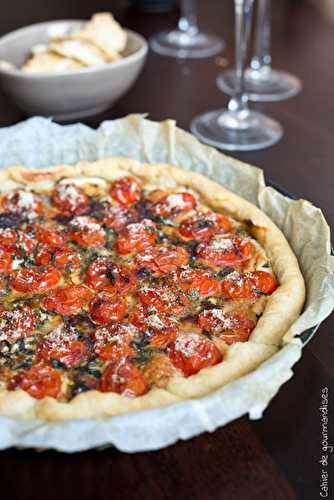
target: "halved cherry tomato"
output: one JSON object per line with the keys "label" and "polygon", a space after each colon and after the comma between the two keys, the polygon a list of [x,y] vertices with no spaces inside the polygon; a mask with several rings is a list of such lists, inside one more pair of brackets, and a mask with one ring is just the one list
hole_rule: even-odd
{"label": "halved cherry tomato", "polygon": [[86,274],[87,274],[86,285],[99,291],[105,291],[111,293],[124,295],[136,286],[134,273],[127,269],[114,263],[110,258],[104,257],[98,257],[89,265]]}
{"label": "halved cherry tomato", "polygon": [[103,223],[112,229],[118,232],[122,230],[126,225],[139,221],[139,214],[133,209],[122,206],[116,205],[111,205],[106,208],[104,215]]}
{"label": "halved cherry tomato", "polygon": [[57,288],[49,293],[47,297],[43,300],[43,305],[48,311],[52,311],[65,316],[69,316],[79,314],[84,306],[92,299],[93,293],[90,289],[83,285],[66,285]]}
{"label": "halved cherry tomato", "polygon": [[147,383],[141,371],[129,361],[118,364],[110,364],[105,370],[101,379],[100,388],[102,392],[114,392],[130,397],[136,397],[145,394],[149,388]]}
{"label": "halved cherry tomato", "polygon": [[49,265],[52,261],[52,259],[54,251],[49,246],[43,245],[37,248],[35,256],[35,263],[39,266],[45,266]]}
{"label": "halved cherry tomato", "polygon": [[102,295],[96,296],[92,301],[89,306],[89,313],[91,318],[93,322],[98,324],[103,325],[110,323],[120,322],[124,318],[127,308],[126,302],[120,297],[114,297],[116,296],[105,293]]}
{"label": "halved cherry tomato", "polygon": [[23,233],[22,231],[9,228],[4,229],[0,229],[0,248],[7,251],[21,256],[26,253],[28,254],[32,252],[35,246],[35,242],[33,238],[27,234]]}
{"label": "halved cherry tomato", "polygon": [[236,300],[241,299],[252,299],[258,297],[260,292],[261,293],[270,295],[277,287],[276,279],[269,273],[261,271],[256,271],[254,272],[241,273],[235,272],[231,273],[221,282],[221,290],[223,294],[229,298]]}
{"label": "halved cherry tomato", "polygon": [[47,229],[40,227],[39,226],[36,230],[36,239],[40,242],[50,247],[55,248],[62,246],[64,242],[64,236],[57,231],[55,230]]}
{"label": "halved cherry tomato", "polygon": [[97,222],[94,218],[87,216],[80,216],[73,219],[70,224],[71,228],[70,233],[70,238],[81,246],[85,248],[94,248],[106,245],[106,234],[104,229]]}
{"label": "halved cherry tomato", "polygon": [[9,250],[13,251],[16,247],[16,245],[18,237],[17,231],[15,229],[7,228],[0,228],[0,246],[2,249]]}
{"label": "halved cherry tomato", "polygon": [[195,291],[199,293],[202,297],[208,297],[216,295],[220,290],[220,281],[214,278],[210,272],[206,270],[202,269],[186,269],[180,271],[177,276],[178,284],[182,290],[187,291]]}
{"label": "halved cherry tomato", "polygon": [[65,268],[77,269],[81,266],[82,260],[82,256],[75,250],[69,247],[61,247],[55,251],[54,258],[54,263],[58,269],[67,269]]}
{"label": "halved cherry tomato", "polygon": [[144,250],[150,246],[154,245],[158,237],[156,224],[149,219],[144,219],[139,222],[130,224],[123,229],[119,234],[119,236],[115,243],[115,247],[118,253],[122,255],[133,252],[139,252]]}
{"label": "halved cherry tomato", "polygon": [[222,360],[222,356],[221,353],[214,343],[205,337],[192,333],[185,334],[180,334],[168,350],[168,354],[174,366],[182,370],[185,376],[189,376],[198,372],[202,369],[210,366],[214,366]]}
{"label": "halved cherry tomato", "polygon": [[55,206],[60,210],[62,214],[67,216],[72,215],[81,215],[87,211],[89,203],[89,197],[85,194],[83,190],[72,184],[59,184],[54,190],[52,196],[52,201]]}
{"label": "halved cherry tomato", "polygon": [[129,321],[139,328],[141,330],[145,331],[147,341],[153,346],[157,348],[164,349],[174,340],[178,331],[178,327],[176,321],[164,314],[160,313],[150,314],[141,307],[139,306],[129,315]]}
{"label": "halved cherry tomato", "polygon": [[76,332],[68,328],[64,325],[60,325],[45,337],[39,345],[37,351],[37,357],[45,361],[50,361],[54,359],[62,363],[69,368],[77,366],[84,360],[87,358],[88,352],[87,342],[79,340]]}
{"label": "halved cherry tomato", "polygon": [[232,344],[236,342],[243,342],[247,341],[251,332],[255,327],[255,322],[249,319],[241,313],[235,312],[228,312],[224,313],[221,309],[212,309],[210,310],[205,310],[200,313],[198,317],[198,324],[201,329],[218,336],[228,344]]}
{"label": "halved cherry tomato", "polygon": [[166,273],[176,271],[179,267],[187,264],[189,260],[189,254],[183,247],[179,247],[172,245],[159,244],[145,250],[136,257],[135,261],[137,267],[143,267],[155,272]]}
{"label": "halved cherry tomato", "polygon": [[25,391],[33,397],[37,399],[41,399],[45,397],[50,397],[57,398],[61,389],[61,376],[54,368],[45,362],[41,361],[27,369],[20,372],[13,378],[7,386],[8,390],[14,390],[21,389]]}
{"label": "halved cherry tomato", "polygon": [[61,279],[61,275],[60,272],[52,268],[43,269],[35,268],[25,269],[19,270],[12,280],[12,286],[19,292],[28,293],[32,292],[37,293],[42,293],[54,287],[58,284]]}
{"label": "halved cherry tomato", "polygon": [[9,253],[2,250],[0,250],[0,273],[9,271],[11,269],[12,261],[13,260],[10,254]]}
{"label": "halved cherry tomato", "polygon": [[207,242],[203,242],[199,244],[196,251],[199,259],[200,259],[209,265],[220,266],[236,266],[242,264],[250,258],[252,254],[252,246],[249,240],[233,234],[227,234],[225,235],[217,235]]}
{"label": "halved cherry tomato", "polygon": [[136,179],[130,176],[126,176],[118,179],[113,182],[110,187],[110,193],[114,200],[121,205],[128,206],[135,204],[139,200],[141,196],[141,188]]}
{"label": "halved cherry tomato", "polygon": [[111,361],[117,363],[122,362],[127,358],[135,355],[135,349],[130,345],[138,331],[132,324],[119,324],[117,325],[110,325],[107,327],[103,326],[96,329],[94,333],[94,345],[93,347],[94,351],[102,361]]}
{"label": "halved cherry tomato", "polygon": [[149,211],[155,216],[162,217],[169,217],[174,216],[188,212],[193,209],[196,205],[196,201],[195,197],[191,194],[187,192],[179,192],[166,195],[153,204]]}
{"label": "halved cherry tomato", "polygon": [[138,297],[140,301],[145,307],[149,309],[149,312],[155,312],[168,314],[172,314],[177,316],[183,314],[188,306],[190,305],[190,301],[183,292],[174,287],[164,287],[160,287],[148,288],[144,288],[138,292]]}
{"label": "halved cherry tomato", "polygon": [[185,237],[197,240],[203,240],[207,239],[211,237],[218,232],[227,232],[231,229],[231,225],[228,218],[220,214],[213,212],[200,212],[202,213],[197,213],[194,217],[187,219],[181,223],[179,230],[180,234]]}
{"label": "halved cherry tomato", "polygon": [[34,313],[32,309],[28,306],[24,306],[22,307],[17,307],[12,310],[2,310],[0,313],[0,317],[1,329],[0,336],[1,340],[5,340],[10,343],[14,343],[19,339],[23,337],[31,335],[34,331],[36,326],[36,322]]}
{"label": "halved cherry tomato", "polygon": [[18,189],[13,191],[8,194],[4,195],[1,201],[1,205],[6,212],[9,212],[14,214],[21,215],[35,216],[41,213],[43,209],[43,204],[39,196],[29,191],[26,191],[22,189]]}

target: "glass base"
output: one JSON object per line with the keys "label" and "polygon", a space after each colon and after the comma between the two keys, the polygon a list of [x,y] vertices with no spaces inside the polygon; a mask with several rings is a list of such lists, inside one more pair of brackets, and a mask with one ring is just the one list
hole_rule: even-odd
{"label": "glass base", "polygon": [[204,113],[196,117],[191,123],[190,128],[192,133],[198,137],[201,141],[210,145],[224,150],[235,151],[248,151],[262,149],[271,146],[280,140],[283,134],[283,130],[281,126],[278,122],[263,114],[250,110],[244,110],[237,113],[224,109]]}
{"label": "glass base", "polygon": [[177,29],[169,32],[166,31],[157,33],[150,38],[150,46],[152,50],[159,54],[177,58],[205,58],[213,56],[221,52],[225,46],[224,40],[214,35],[198,32],[200,33],[190,35]]}
{"label": "glass base", "polygon": [[[265,68],[258,70],[248,68],[245,73],[244,89],[250,101],[280,101],[294,96],[300,92],[302,88],[302,83],[298,78],[284,71],[273,70],[269,68]],[[222,72],[217,79],[217,85],[220,90],[229,95],[234,95],[236,86],[236,73],[234,69],[230,69]]]}

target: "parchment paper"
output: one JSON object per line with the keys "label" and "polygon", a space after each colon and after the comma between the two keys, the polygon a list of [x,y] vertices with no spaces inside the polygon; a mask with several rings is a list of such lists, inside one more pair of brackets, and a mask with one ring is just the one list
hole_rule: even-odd
{"label": "parchment paper", "polygon": [[111,444],[124,451],[131,452],[157,449],[173,443],[179,439],[187,439],[206,431],[211,431],[247,413],[251,419],[261,418],[263,412],[279,389],[293,374],[292,368],[301,356],[302,344],[297,336],[327,317],[334,308],[334,261],[330,253],[330,233],[329,228],[320,210],[305,200],[292,201],[271,188],[265,186],[263,172],[259,169],[235,160],[201,144],[189,134],[176,127],[171,119],[161,123],[152,122],[139,115],[131,115],[122,119],[104,122],[97,131],[81,124],[60,126],[44,118],[32,118],[15,126],[0,129],[0,168],[12,165],[24,165],[32,167],[43,167],[62,163],[73,164],[81,160],[94,160],[110,156],[125,156],[152,163],[169,163],[202,173],[261,207],[284,232],[298,258],[307,285],[307,298],[303,313],[284,336],[282,348],[253,372],[202,398],[182,402],[166,407],[103,419],[76,420],[57,423],[46,423],[38,421],[24,421],[0,416],[0,450],[12,446],[57,449],[68,453]]}

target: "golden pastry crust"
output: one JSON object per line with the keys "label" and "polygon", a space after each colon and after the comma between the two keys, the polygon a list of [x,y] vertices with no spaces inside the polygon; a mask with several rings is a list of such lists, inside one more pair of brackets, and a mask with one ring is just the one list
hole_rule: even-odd
{"label": "golden pastry crust", "polygon": [[203,369],[198,373],[187,378],[174,376],[169,380],[166,389],[154,388],[145,395],[134,399],[115,394],[91,391],[80,394],[67,404],[48,397],[38,401],[22,391],[0,391],[0,414],[25,418],[36,418],[44,420],[61,420],[65,419],[103,417],[168,405],[185,399],[203,396],[252,371],[279,349],[283,336],[299,315],[305,299],[305,285],[295,256],[283,234],[278,228],[260,209],[218,184],[199,174],[168,165],[157,165],[143,164],[127,158],[109,158],[93,162],[81,162],[74,166],[63,165],[46,169],[33,170],[22,167],[12,167],[0,172],[1,192],[10,190],[19,185],[42,190],[51,186],[57,180],[65,176],[77,179],[96,178],[111,181],[121,176],[131,174],[145,186],[178,187],[188,188],[197,192],[205,204],[216,211],[223,211],[242,221],[249,221],[252,235],[264,248],[279,283],[277,290],[269,297],[264,311],[248,342],[235,344],[227,348],[223,361],[215,366]]}

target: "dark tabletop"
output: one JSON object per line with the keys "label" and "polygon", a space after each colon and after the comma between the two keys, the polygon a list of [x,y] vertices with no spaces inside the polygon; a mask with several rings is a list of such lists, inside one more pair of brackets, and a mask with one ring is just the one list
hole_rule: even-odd
{"label": "dark tabletop", "polygon": [[[58,453],[8,450],[0,454],[1,499],[39,500],[86,499],[121,499],[234,500],[263,499],[282,500],[319,498],[321,475],[321,422],[319,409],[322,388],[329,387],[329,413],[333,423],[334,413],[333,377],[334,373],[334,316],[323,323],[318,332],[303,351],[303,356],[295,368],[295,374],[274,399],[261,420],[251,421],[244,417],[216,431],[158,451],[131,455],[121,453],[114,449],[87,452],[69,456]],[[278,0],[275,4],[273,27],[273,55],[275,67],[285,69],[298,75],[304,83],[304,91],[298,96],[282,103],[254,105],[255,108],[270,114],[281,122],[285,132],[283,140],[276,146],[262,151],[234,155],[239,159],[263,167],[265,175],[299,197],[306,198],[322,209],[330,225],[334,223],[333,181],[334,157],[334,27],[303,2]],[[117,118],[133,112],[148,113],[153,120],[174,118],[181,127],[188,129],[192,117],[204,111],[224,106],[228,99],[215,87],[215,79],[220,70],[219,64],[233,61],[233,20],[231,0],[201,0],[200,5],[201,28],[224,35],[228,45],[222,61],[216,58],[182,63],[150,53],[145,68],[132,90],[109,112],[85,122],[95,127],[104,119]],[[3,7],[0,22],[0,34],[30,23],[55,18],[88,17],[95,11],[112,9],[122,23],[147,37],[158,30],[175,26],[177,13],[154,15],[134,12],[126,6],[126,1],[70,0],[24,2],[20,0],[12,0]],[[0,95],[0,126],[15,124],[25,117]],[[334,489],[334,452],[328,470],[332,469],[332,485]],[[334,445],[333,426],[329,431]]]}

